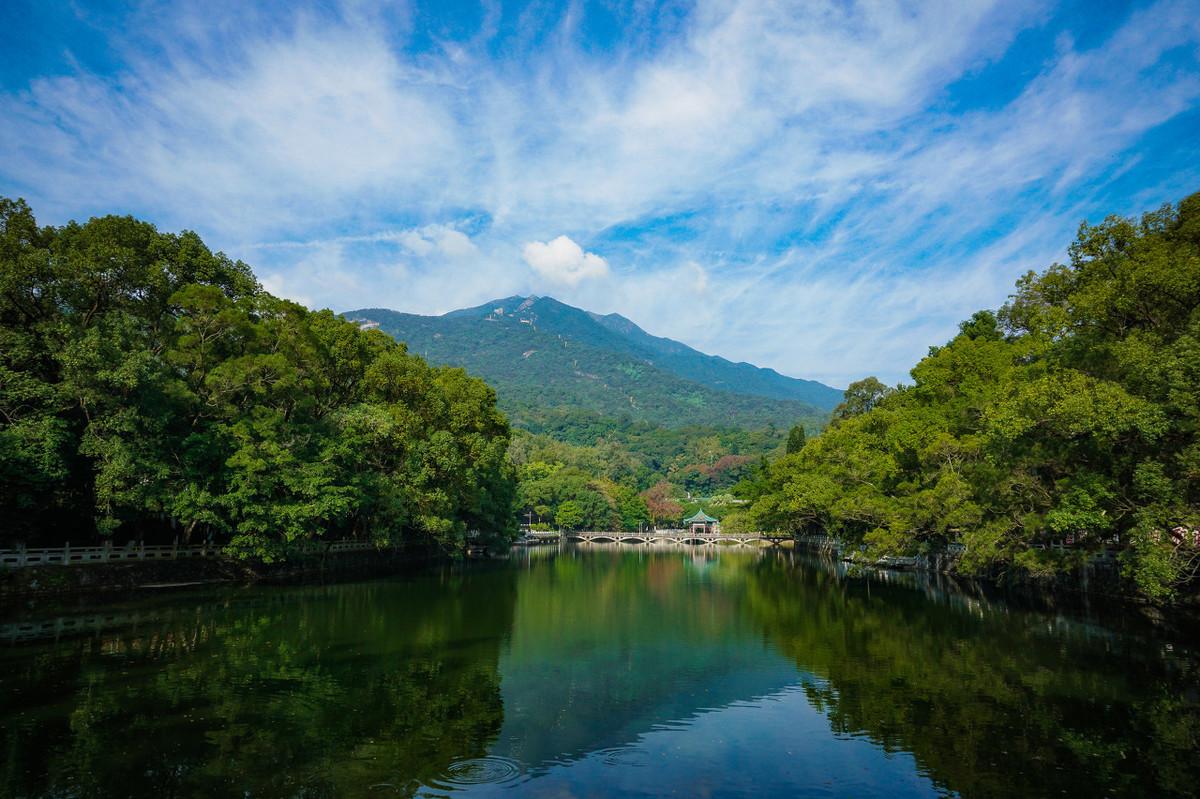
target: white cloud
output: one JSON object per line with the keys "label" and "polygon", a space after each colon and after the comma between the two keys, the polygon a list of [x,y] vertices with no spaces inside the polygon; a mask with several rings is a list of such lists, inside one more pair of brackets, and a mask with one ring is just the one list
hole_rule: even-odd
{"label": "white cloud", "polygon": [[527,243],[522,250],[524,260],[541,277],[553,283],[573,287],[585,280],[606,277],[609,273],[608,262],[602,257],[590,252],[586,252],[575,242],[563,234],[551,241],[546,243],[535,241]]}

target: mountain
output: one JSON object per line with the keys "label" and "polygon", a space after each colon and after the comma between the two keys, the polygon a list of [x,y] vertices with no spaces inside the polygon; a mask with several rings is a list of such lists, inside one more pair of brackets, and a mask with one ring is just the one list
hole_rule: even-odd
{"label": "mountain", "polygon": [[671,339],[653,336],[619,314],[597,315],[547,297],[514,296],[437,316],[423,316],[382,309],[363,309],[343,314],[363,326],[375,327],[407,343],[409,350],[433,363],[461,366],[495,386],[501,406],[522,426],[536,428],[548,413],[582,413],[625,418],[671,427],[690,425],[751,428],[773,424],[784,428],[797,422],[819,425],[842,397],[841,391],[816,382],[787,377],[772,370],[707,355]]}

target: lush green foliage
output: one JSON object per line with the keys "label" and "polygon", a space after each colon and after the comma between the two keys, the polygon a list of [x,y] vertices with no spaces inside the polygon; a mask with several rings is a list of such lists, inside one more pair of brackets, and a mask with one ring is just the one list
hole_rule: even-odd
{"label": "lush green foliage", "polygon": [[881,554],[940,550],[952,544],[965,546],[961,567],[974,572],[1015,567],[1031,573],[1053,573],[1077,567],[1106,546],[1119,546],[1125,572],[1148,597],[1166,598],[1196,573],[1200,520],[1200,194],[1135,221],[1113,217],[1096,226],[1082,225],[1068,263],[1022,277],[1013,298],[999,313],[978,312],[946,346],[936,347],[912,370],[913,385],[889,390],[872,377],[850,386],[829,430],[775,463],[767,485],[759,485],[754,514],[761,523],[796,529],[824,530]]}
{"label": "lush green foliage", "polygon": [[537,435],[529,437],[519,434],[514,444],[515,457],[520,461],[535,458],[572,464],[615,481],[629,483],[643,489],[664,478],[678,486],[680,493],[704,494],[726,490],[748,474],[751,466],[764,455],[780,448],[785,438],[775,425],[753,430],[724,427],[693,426],[674,428],[633,421],[627,417],[607,418],[583,412],[554,412],[541,415],[545,423],[531,428]]}
{"label": "lush green foliage", "polygon": [[651,521],[644,498],[633,488],[559,462],[536,460],[521,465],[518,470],[519,478],[516,505],[523,509],[524,521],[533,524],[553,523],[563,529],[636,530]]}
{"label": "lush green foliage", "polygon": [[789,431],[786,443],[786,454],[793,454],[800,451],[806,442],[807,437],[805,429],[802,425],[797,424]]}
{"label": "lush green foliage", "polygon": [[[705,496],[704,509],[721,519],[722,509],[733,504],[732,487],[761,469],[764,458],[760,453],[780,449],[782,438],[778,430],[747,431],[706,428],[670,429],[617,423],[609,428],[609,434],[590,445],[576,445],[516,430],[509,456],[517,466],[520,483],[516,502],[522,522],[594,529],[637,530],[652,523],[670,527],[702,506],[690,497]],[[560,504],[569,501],[581,509],[584,517],[574,524],[563,524],[559,519]],[[575,518],[573,508],[565,518]]]}
{"label": "lush green foliage", "polygon": [[431,368],[381,332],[366,332],[327,311],[313,313],[263,292],[246,265],[210,252],[193,232],[170,236],[130,217],[106,217],[58,228],[39,228],[24,202],[0,201],[0,511],[6,540],[80,541],[94,531],[102,536],[210,538],[238,553],[275,558],[293,541],[349,535],[388,543],[407,535],[449,547],[460,545],[470,529],[503,536],[512,528],[513,471],[506,458],[510,430],[489,387],[458,369]]}

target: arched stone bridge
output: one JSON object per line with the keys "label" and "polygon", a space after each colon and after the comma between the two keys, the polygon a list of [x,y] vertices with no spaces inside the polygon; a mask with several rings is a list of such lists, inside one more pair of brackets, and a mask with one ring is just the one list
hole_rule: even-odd
{"label": "arched stone bridge", "polygon": [[682,531],[625,532],[603,531],[574,531],[562,533],[567,539],[588,543],[646,544],[664,543],[699,546],[708,546],[720,544],[730,544],[742,546],[755,546],[765,543],[771,547],[786,541],[792,540],[792,536],[773,533],[746,533],[742,534],[722,533],[705,533]]}

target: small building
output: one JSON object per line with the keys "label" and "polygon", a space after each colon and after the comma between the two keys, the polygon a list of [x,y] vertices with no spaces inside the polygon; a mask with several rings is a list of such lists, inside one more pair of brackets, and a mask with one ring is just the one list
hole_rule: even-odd
{"label": "small building", "polygon": [[708,515],[700,509],[696,514],[684,520],[685,527],[693,534],[714,534],[719,532],[720,525],[719,520]]}

